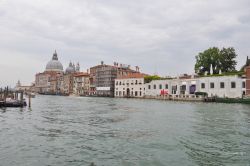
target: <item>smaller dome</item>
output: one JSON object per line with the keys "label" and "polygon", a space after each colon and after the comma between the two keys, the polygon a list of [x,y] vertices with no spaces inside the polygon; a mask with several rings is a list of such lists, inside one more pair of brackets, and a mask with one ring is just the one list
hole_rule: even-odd
{"label": "smaller dome", "polygon": [[65,73],[68,74],[76,72],[75,71],[74,67],[70,61],[68,68],[67,66]]}

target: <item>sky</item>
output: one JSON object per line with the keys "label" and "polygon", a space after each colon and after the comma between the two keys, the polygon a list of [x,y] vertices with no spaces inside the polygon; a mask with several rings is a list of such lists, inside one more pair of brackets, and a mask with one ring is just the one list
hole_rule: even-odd
{"label": "sky", "polygon": [[194,74],[195,55],[211,47],[234,47],[238,55],[237,59],[238,63],[237,70],[245,63],[246,56],[250,54],[250,0],[244,0],[133,0],[22,0],[0,0],[0,88],[7,85],[14,86],[18,79],[23,84],[28,85],[35,80],[35,74],[39,72],[43,72],[47,63],[52,57],[54,50],[57,50],[58,56],[65,69],[68,65],[70,61],[81,64],[81,71],[86,71],[90,67],[98,64],[102,61],[107,64],[113,64],[113,62],[117,62],[134,66],[139,66],[142,72],[150,74],[157,74],[163,76],[173,76],[185,73]]}

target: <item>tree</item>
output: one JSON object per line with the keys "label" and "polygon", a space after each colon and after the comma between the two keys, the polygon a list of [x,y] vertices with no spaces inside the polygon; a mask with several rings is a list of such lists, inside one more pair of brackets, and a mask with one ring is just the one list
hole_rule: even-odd
{"label": "tree", "polygon": [[235,66],[236,68],[237,62],[235,60],[235,59],[237,56],[236,52],[235,54],[235,49],[232,47],[228,47],[230,48],[224,48],[220,51],[220,55],[221,69],[224,72],[231,72],[236,71],[236,70]]}
{"label": "tree", "polygon": [[210,68],[212,64],[214,74],[218,74],[220,70],[223,72],[228,72],[235,71],[235,67],[237,63],[235,60],[235,59],[237,56],[236,52],[235,54],[235,49],[231,47],[227,48],[223,48],[221,51],[219,48],[215,47],[207,49],[203,52],[199,53],[196,57],[195,71],[199,74],[202,75],[207,71],[208,72],[210,72]]}
{"label": "tree", "polygon": [[199,53],[196,57],[195,71],[200,74],[204,74],[207,70],[209,73],[211,64],[212,64],[214,71],[214,73],[218,73],[220,71],[218,70],[217,72],[218,67],[216,66],[220,66],[220,64],[218,60],[220,56],[220,51],[217,47],[213,47],[208,49],[203,52]]}
{"label": "tree", "polygon": [[153,80],[162,80],[162,78],[156,75],[152,75],[154,76],[146,76],[144,77],[145,83],[148,83],[152,81]]}

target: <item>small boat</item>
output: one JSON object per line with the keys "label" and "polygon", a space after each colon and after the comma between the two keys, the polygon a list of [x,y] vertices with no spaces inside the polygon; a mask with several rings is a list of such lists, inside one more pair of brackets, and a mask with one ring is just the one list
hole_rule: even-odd
{"label": "small boat", "polygon": [[27,106],[27,104],[25,100],[25,98],[23,101],[11,99],[12,98],[6,98],[6,101],[1,101],[0,104],[1,107],[22,107]]}

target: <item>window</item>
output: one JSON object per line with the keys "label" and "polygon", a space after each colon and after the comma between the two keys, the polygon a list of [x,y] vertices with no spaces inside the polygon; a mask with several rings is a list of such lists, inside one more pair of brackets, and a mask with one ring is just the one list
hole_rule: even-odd
{"label": "window", "polygon": [[165,89],[168,89],[168,84],[165,84]]}
{"label": "window", "polygon": [[142,92],[140,90],[140,96],[142,96]]}
{"label": "window", "polygon": [[160,83],[159,88],[160,89],[162,89],[162,85]]}
{"label": "window", "polygon": [[214,83],[212,81],[210,84],[210,88],[213,89],[214,87]]}
{"label": "window", "polygon": [[137,96],[137,91],[135,91],[135,96]]}
{"label": "window", "polygon": [[231,88],[236,88],[236,83],[235,82],[231,82]]}
{"label": "window", "polygon": [[156,85],[154,85],[154,89],[156,89]]}
{"label": "window", "polygon": [[151,85],[148,85],[148,89],[151,89]]}
{"label": "window", "polygon": [[135,83],[137,86],[138,81],[136,79]]}
{"label": "window", "polygon": [[246,84],[244,80],[242,83],[242,88],[246,88]]}
{"label": "window", "polygon": [[201,83],[201,88],[204,89],[205,89],[205,83]]}
{"label": "window", "polygon": [[224,82],[220,82],[220,88],[223,89],[225,88],[225,83]]}

